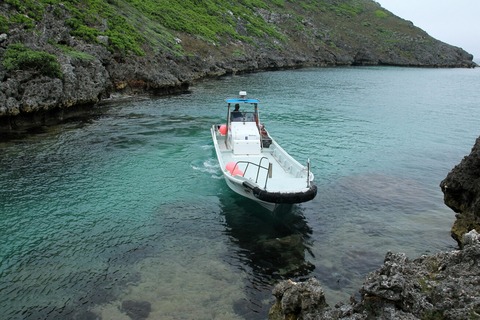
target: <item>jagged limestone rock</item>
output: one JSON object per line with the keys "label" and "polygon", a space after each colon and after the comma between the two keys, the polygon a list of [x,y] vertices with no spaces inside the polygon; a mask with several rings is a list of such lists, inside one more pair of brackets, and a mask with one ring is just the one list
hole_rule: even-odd
{"label": "jagged limestone rock", "polygon": [[284,281],[278,284],[273,290],[273,294],[276,298],[276,302],[270,311],[269,316],[269,320],[290,319],[307,319],[308,315],[324,308],[328,306],[326,302],[324,293],[319,281],[314,278],[311,278],[305,282],[296,283],[290,280]]}
{"label": "jagged limestone rock", "polygon": [[456,220],[451,231],[452,237],[456,240],[460,247],[463,247],[463,235],[471,230],[475,229],[480,230],[480,138],[477,139],[472,149],[470,154],[464,158],[461,162],[450,171],[445,179],[441,182],[440,186],[444,194],[444,203],[448,206],[456,213]]}
{"label": "jagged limestone rock", "polygon": [[326,302],[319,282],[315,279],[310,279],[303,283],[296,283],[290,280],[279,283],[273,290],[276,301],[269,314],[269,320],[302,319],[343,319],[353,320],[365,319],[400,320],[427,319],[449,319],[453,320],[474,319],[480,319],[480,296],[477,291],[480,281],[480,235],[473,229],[464,238],[464,249],[438,253],[433,255],[424,255],[416,259],[411,260],[401,253],[387,253],[382,267],[368,275],[360,291],[361,299],[358,303],[353,300],[347,304],[338,304],[333,308],[329,307]]}

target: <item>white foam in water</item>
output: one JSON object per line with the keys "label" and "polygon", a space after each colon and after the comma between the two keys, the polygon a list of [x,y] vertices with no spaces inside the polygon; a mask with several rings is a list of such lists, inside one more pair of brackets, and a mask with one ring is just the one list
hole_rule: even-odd
{"label": "white foam in water", "polygon": [[[212,159],[205,160],[201,165],[199,164],[193,164],[191,165],[192,169],[198,171],[211,174],[212,179],[213,178],[222,178],[218,163],[216,159],[210,158]],[[194,163],[199,162],[198,160]]]}

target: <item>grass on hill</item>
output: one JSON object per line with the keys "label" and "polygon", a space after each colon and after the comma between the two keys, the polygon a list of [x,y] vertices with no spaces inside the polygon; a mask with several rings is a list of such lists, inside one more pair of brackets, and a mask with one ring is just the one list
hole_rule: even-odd
{"label": "grass on hill", "polygon": [[[409,33],[409,26],[380,7],[375,1],[368,0],[241,0],[233,2],[228,0],[3,0],[11,9],[7,13],[0,13],[0,32],[8,32],[9,28],[18,27],[33,29],[37,22],[41,20],[47,10],[51,10],[60,17],[64,15],[62,7],[68,13],[66,22],[71,29],[71,34],[90,43],[99,43],[99,35],[108,37],[107,47],[110,51],[125,55],[143,55],[147,52],[168,52],[178,55],[188,54],[183,49],[177,38],[178,34],[187,34],[208,44],[222,45],[238,41],[256,45],[261,43],[265,46],[276,47],[280,44],[286,45],[295,39],[291,38],[293,34],[303,33],[310,36],[314,33],[309,26],[304,24],[305,20],[313,21],[318,25],[324,25],[333,46],[336,38],[355,43],[359,36],[370,41],[384,41],[387,46],[396,41],[397,35],[392,31],[404,28],[402,32]],[[289,21],[275,22],[275,16],[282,16]],[[313,41],[323,41],[311,37]]]}
{"label": "grass on hill", "polygon": [[7,70],[28,70],[33,71],[41,75],[52,77],[61,78],[62,76],[60,65],[57,60],[56,56],[43,51],[35,50],[30,49],[21,44],[12,44],[6,49],[2,63]]}

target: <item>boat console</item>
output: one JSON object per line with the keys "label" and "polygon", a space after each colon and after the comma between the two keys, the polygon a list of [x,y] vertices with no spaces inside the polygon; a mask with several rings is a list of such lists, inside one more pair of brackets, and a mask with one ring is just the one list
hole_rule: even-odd
{"label": "boat console", "polygon": [[231,133],[229,136],[231,140],[231,146],[233,150],[234,155],[245,154],[260,154],[261,150],[260,139],[260,135],[257,127],[255,122],[232,122],[230,126]]}

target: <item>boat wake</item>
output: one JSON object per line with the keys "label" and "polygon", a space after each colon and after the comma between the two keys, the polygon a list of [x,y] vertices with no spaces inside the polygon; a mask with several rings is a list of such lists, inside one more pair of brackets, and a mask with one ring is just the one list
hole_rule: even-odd
{"label": "boat wake", "polygon": [[219,165],[215,158],[210,158],[206,160],[200,160],[192,162],[191,167],[193,170],[205,173],[211,174],[211,177],[215,179],[221,179],[224,177],[223,176],[219,174]]}

